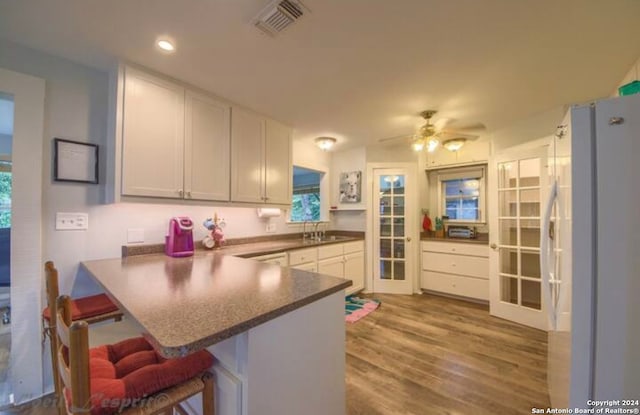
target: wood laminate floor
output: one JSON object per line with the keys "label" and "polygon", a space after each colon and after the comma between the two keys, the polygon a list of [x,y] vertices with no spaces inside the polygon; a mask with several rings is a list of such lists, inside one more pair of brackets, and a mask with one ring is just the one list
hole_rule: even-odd
{"label": "wood laminate floor", "polygon": [[[406,415],[461,414],[465,415],[500,414],[507,415],[530,414],[532,407],[545,408],[549,406],[546,381],[546,333],[490,316],[487,306],[427,294],[414,296],[394,295],[374,295],[383,302],[378,310],[356,323],[347,325],[347,415]],[[0,415],[55,415],[53,408],[25,406],[6,411],[0,411]]]}
{"label": "wood laminate floor", "polygon": [[379,309],[356,323],[347,325],[347,415],[374,415],[378,414],[401,415],[457,414],[531,414],[532,407],[545,408],[549,406],[546,378],[547,333],[489,316],[488,306],[432,295],[380,295],[372,296],[383,302]]}

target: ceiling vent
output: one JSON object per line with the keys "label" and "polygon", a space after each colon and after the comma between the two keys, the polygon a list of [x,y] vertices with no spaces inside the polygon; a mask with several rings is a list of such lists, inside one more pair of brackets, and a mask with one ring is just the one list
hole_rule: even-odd
{"label": "ceiling vent", "polygon": [[301,2],[290,0],[280,0],[269,4],[258,16],[254,22],[255,26],[259,28],[264,33],[273,37],[290,26],[304,15],[304,13],[309,11]]}

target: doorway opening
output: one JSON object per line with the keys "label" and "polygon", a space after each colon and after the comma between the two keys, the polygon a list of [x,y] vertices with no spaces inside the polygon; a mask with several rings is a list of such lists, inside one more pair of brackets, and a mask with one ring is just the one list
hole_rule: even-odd
{"label": "doorway opening", "polygon": [[10,290],[11,226],[12,165],[12,148],[14,117],[14,104],[12,95],[0,93],[0,320],[0,407],[8,405],[10,394],[9,370],[11,343],[11,323]]}

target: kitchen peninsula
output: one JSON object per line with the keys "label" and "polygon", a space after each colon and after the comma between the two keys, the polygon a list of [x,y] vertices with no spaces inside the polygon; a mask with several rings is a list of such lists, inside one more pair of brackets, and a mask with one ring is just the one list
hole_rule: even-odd
{"label": "kitchen peninsula", "polygon": [[213,371],[216,376],[216,396],[219,415],[236,414],[340,414],[345,412],[345,362],[344,289],[352,284],[347,280],[268,264],[215,252],[196,252],[195,257],[173,258],[162,255],[144,255],[113,259],[86,261],[81,264],[125,312],[143,328],[144,334],[162,355],[169,357],[185,355],[207,347],[217,359]]}

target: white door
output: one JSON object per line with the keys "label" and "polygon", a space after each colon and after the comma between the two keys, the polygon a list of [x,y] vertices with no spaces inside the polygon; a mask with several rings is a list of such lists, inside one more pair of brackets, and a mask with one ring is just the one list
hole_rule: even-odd
{"label": "white door", "polygon": [[229,105],[215,100],[207,96],[190,91],[186,91],[185,102],[185,140],[184,197],[188,199],[229,201],[230,165],[230,109]]}
{"label": "white door", "polygon": [[546,199],[548,181],[547,176],[547,147],[512,153],[503,153],[494,157],[490,170],[490,226],[492,234],[490,257],[490,311],[493,315],[543,330],[547,330],[547,316],[542,293],[540,262],[540,245],[542,205]]}
{"label": "white door", "polygon": [[417,191],[407,168],[380,168],[373,170],[373,288],[375,292],[406,294],[413,293],[414,265],[414,243],[412,238],[415,227],[415,217],[413,205],[413,192]]}

